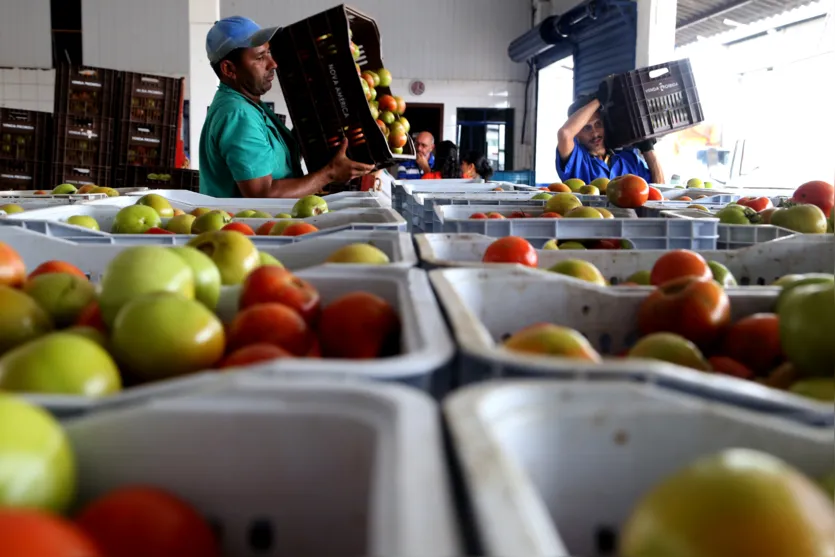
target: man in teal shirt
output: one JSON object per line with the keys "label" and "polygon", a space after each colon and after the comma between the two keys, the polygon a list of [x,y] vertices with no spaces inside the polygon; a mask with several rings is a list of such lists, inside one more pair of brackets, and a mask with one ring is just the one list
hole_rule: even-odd
{"label": "man in teal shirt", "polygon": [[277,65],[271,56],[269,42],[279,28],[261,29],[254,21],[236,16],[217,21],[207,35],[206,46],[208,58],[221,83],[210,107],[202,130],[199,147],[200,192],[215,197],[285,197],[296,198],[319,192],[326,184],[343,182],[373,172],[375,167],[352,161],[346,157],[347,140],[343,141],[340,150],[326,167],[307,175],[302,172],[299,146],[291,133],[261,101],[261,96],[271,89]]}

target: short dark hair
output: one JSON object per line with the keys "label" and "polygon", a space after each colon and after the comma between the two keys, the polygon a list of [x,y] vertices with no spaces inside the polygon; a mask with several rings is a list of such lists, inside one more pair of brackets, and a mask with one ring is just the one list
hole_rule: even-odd
{"label": "short dark hair", "polygon": [[219,79],[222,79],[223,76],[220,69],[220,66],[222,62],[227,60],[232,62],[233,64],[238,65],[240,64],[243,53],[245,49],[243,48],[239,48],[233,50],[222,59],[216,63],[212,63],[211,66],[213,70]]}
{"label": "short dark hair", "polygon": [[454,142],[446,140],[436,146],[434,157],[435,157],[434,164],[432,170],[436,172],[440,172],[443,178],[447,179],[460,177],[460,169],[458,159],[458,149]]}
{"label": "short dark hair", "polygon": [[489,160],[480,152],[476,151],[469,151],[461,157],[461,161],[474,165],[476,173],[483,179],[487,181],[491,178],[494,172]]}

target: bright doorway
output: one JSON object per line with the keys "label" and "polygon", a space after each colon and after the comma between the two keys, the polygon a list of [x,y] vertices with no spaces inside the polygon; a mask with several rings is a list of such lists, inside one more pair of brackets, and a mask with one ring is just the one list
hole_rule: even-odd
{"label": "bright doorway", "polygon": [[552,64],[538,71],[537,84],[535,157],[535,177],[536,183],[551,183],[559,181],[556,166],[557,132],[567,118],[567,111],[573,101],[573,57],[567,57]]}

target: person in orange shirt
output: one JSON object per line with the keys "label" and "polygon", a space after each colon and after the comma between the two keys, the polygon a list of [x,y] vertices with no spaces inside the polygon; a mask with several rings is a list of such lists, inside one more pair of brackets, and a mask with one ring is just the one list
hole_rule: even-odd
{"label": "person in orange shirt", "polygon": [[460,168],[458,158],[458,148],[452,141],[443,141],[436,146],[434,164],[432,168],[432,172],[428,172],[423,175],[421,179],[453,179],[460,178]]}

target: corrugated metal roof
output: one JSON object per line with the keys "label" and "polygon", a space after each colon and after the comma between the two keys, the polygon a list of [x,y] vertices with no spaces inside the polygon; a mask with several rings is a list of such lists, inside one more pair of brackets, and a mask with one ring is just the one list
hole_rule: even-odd
{"label": "corrugated metal roof", "polygon": [[708,37],[727,31],[732,28],[723,21],[727,19],[742,24],[747,24],[783,13],[794,8],[813,3],[813,0],[678,0],[677,7],[677,20],[676,45],[681,46],[696,41],[699,36]]}

